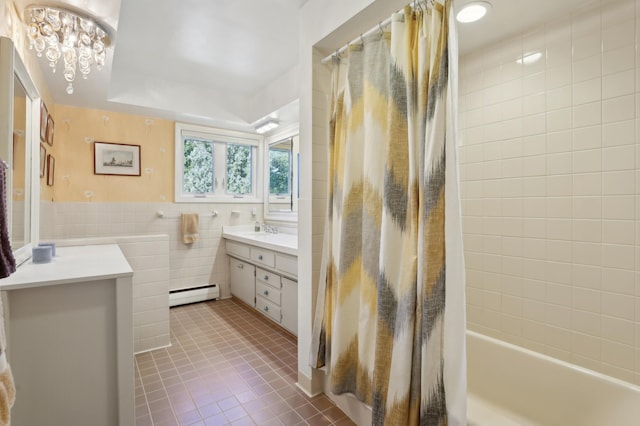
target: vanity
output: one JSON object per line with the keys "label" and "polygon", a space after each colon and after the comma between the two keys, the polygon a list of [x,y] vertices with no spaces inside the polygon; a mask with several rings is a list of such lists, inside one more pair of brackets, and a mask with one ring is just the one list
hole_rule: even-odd
{"label": "vanity", "polygon": [[224,226],[223,230],[229,262],[231,292],[233,296],[262,313],[267,318],[278,324],[293,334],[297,335],[298,299],[297,282],[297,235],[285,232],[283,228],[277,233],[255,232],[253,226]]}

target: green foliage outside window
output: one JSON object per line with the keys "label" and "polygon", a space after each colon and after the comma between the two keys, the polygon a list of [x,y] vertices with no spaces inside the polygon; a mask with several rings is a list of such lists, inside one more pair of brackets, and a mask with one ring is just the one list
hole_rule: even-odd
{"label": "green foliage outside window", "polygon": [[184,139],[184,160],[183,189],[185,193],[212,193],[214,189],[213,180],[213,171],[213,144],[210,142],[191,139]]}
{"label": "green foliage outside window", "polygon": [[242,195],[252,193],[252,182],[251,169],[252,161],[251,157],[252,151],[252,147],[247,145],[227,144],[227,193]]}
{"label": "green foliage outside window", "polygon": [[286,195],[290,193],[290,181],[291,159],[290,150],[280,150],[271,148],[269,151],[269,163],[270,167],[269,174],[269,191],[271,195]]}

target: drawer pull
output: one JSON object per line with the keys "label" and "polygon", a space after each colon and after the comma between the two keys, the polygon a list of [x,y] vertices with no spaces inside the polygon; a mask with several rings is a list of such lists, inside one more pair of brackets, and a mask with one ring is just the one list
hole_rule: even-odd
{"label": "drawer pull", "polygon": [[267,306],[266,306],[263,308],[265,309],[263,310],[268,312],[269,311],[269,307]]}
{"label": "drawer pull", "polygon": [[267,296],[269,295],[269,291],[268,290],[264,290],[264,295]]}
{"label": "drawer pull", "polygon": [[264,279],[267,281],[268,281],[269,277],[268,275],[265,275]]}
{"label": "drawer pull", "polygon": [[259,255],[258,258],[259,260],[263,260],[263,256],[261,255]]}
{"label": "drawer pull", "polygon": [[244,264],[241,263],[237,265],[237,268],[242,269],[244,268]]}

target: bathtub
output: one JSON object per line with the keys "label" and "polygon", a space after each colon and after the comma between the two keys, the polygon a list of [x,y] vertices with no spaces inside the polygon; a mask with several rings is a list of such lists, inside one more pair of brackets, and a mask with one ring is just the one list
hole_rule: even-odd
{"label": "bathtub", "polygon": [[640,387],[495,339],[467,330],[468,400],[468,426],[545,425],[597,426],[608,425],[640,425]]}

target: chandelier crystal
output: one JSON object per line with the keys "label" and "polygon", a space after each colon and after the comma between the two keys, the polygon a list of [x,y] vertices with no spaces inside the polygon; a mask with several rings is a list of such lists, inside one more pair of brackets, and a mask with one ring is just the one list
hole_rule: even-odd
{"label": "chandelier crystal", "polygon": [[30,49],[35,50],[38,57],[44,54],[54,74],[59,59],[63,58],[64,68],[63,75],[68,83],[66,90],[69,95],[73,93],[73,82],[78,71],[85,80],[90,73],[93,65],[99,70],[105,64],[106,50],[110,43],[110,38],[104,27],[93,19],[75,12],[55,7],[32,6],[25,9],[25,20],[28,20],[28,37],[30,41]]}

